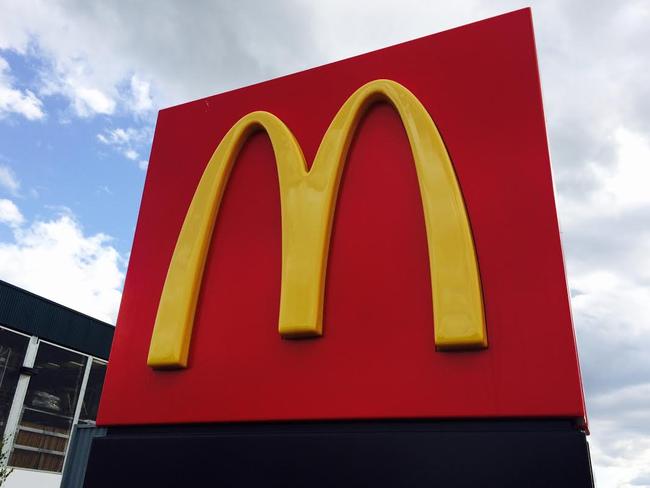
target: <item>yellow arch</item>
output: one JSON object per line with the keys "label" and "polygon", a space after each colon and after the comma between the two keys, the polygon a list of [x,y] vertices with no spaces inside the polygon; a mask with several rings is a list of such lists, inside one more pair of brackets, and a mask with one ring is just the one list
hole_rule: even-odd
{"label": "yellow arch", "polygon": [[258,130],[266,131],[271,141],[276,160],[280,188],[282,227],[282,276],[279,320],[279,333],[286,337],[322,335],[322,316],[325,278],[331,229],[341,175],[351,140],[359,122],[368,108],[379,99],[392,104],[400,116],[410,143],[418,177],[427,234],[435,323],[435,345],[444,349],[461,349],[487,347],[487,342],[480,279],[472,235],[461,192],[448,154],[436,126],[426,110],[413,94],[400,84],[389,80],[375,80],[364,85],[348,98],[334,118],[323,138],[312,166],[308,172],[300,146],[291,132],[281,120],[267,112],[252,112],[238,121],[225,136],[212,156],[199,183],[183,223],[169,267],[159,305],[149,350],[148,365],[154,368],[186,368],[197,299],[199,294],[205,262],[221,200],[233,164],[241,147],[252,133]]}

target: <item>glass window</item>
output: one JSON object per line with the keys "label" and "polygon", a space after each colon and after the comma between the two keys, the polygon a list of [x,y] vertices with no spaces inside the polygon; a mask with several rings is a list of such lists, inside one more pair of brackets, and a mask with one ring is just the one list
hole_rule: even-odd
{"label": "glass window", "polygon": [[20,375],[20,369],[23,364],[26,351],[29,342],[29,338],[5,329],[0,329],[0,435],[4,435],[5,426],[11,407],[15,391]]}
{"label": "glass window", "polygon": [[62,470],[64,458],[87,358],[83,355],[41,342],[34,365],[35,372],[31,378],[23,406],[18,430],[9,464],[16,467],[54,471],[58,472]]}
{"label": "glass window", "polygon": [[94,424],[97,416],[98,407],[106,372],[106,363],[97,360],[93,360],[87,384],[79,419],[79,423]]}

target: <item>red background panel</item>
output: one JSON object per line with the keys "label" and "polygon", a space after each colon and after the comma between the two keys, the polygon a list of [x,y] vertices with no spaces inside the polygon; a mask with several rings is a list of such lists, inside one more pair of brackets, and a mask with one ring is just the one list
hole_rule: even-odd
{"label": "red background panel", "polygon": [[[583,419],[585,415],[556,216],[530,11],[522,10],[365,55],[160,111],[142,203],[99,415],[101,425],[303,419],[526,417],[567,417]],[[257,134],[246,144],[236,164],[218,216],[196,314],[188,369],[176,371],[154,371],[145,364],[159,298],[179,230],[205,165],[224,134],[240,117],[254,110],[267,110],[279,116],[295,134],[310,162],[335,112],[356,88],[376,78],[388,78],[403,84],[420,99],[438,126],[457,172],[473,229],[483,286],[489,346],[485,351],[437,352],[434,347],[434,329],[425,228],[415,169],[406,135],[397,114],[386,104],[375,105],[361,123],[350,151],[336,210],[327,275],[323,338],[285,341],[277,334],[281,255],[279,192],[274,158],[267,135]]]}

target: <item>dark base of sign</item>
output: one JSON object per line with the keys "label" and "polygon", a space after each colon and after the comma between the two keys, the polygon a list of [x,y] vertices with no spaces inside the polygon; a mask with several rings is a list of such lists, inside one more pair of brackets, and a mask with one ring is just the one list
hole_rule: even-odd
{"label": "dark base of sign", "polygon": [[473,487],[593,487],[588,445],[584,434],[568,421],[452,421],[442,422],[408,421],[380,422],[349,422],[246,424],[120,428],[109,428],[107,436],[93,439],[84,486],[92,488],[143,486],[172,487],[200,486],[239,487]]}

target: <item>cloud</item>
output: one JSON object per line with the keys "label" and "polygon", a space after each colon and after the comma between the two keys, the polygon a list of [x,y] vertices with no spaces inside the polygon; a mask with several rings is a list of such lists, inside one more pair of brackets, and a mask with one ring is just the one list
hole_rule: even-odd
{"label": "cloud", "polygon": [[[101,233],[87,235],[78,221],[70,213],[61,213],[52,219],[32,221],[28,226],[21,226],[25,219],[13,224],[13,239],[9,242],[0,242],[0,278],[67,306],[110,323],[115,323],[124,279],[124,260],[110,243],[110,237]],[[4,205],[0,202],[0,212]]]}
{"label": "cloud", "polygon": [[638,486],[650,461],[650,357],[647,352],[650,345],[650,225],[650,193],[643,187],[649,176],[650,137],[636,129],[637,125],[622,118],[628,124],[610,128],[608,137],[599,142],[605,150],[590,152],[588,143],[583,150],[556,153],[555,165],[564,163],[562,158],[578,157],[583,159],[568,161],[572,168],[569,173],[587,179],[588,183],[581,186],[572,181],[560,188],[558,204],[562,225],[573,311],[592,435],[590,439],[595,475],[599,486]]}
{"label": "cloud", "polygon": [[43,0],[4,0],[0,27],[0,48],[45,58],[50,61],[41,75],[43,93],[61,95],[68,99],[74,112],[81,117],[120,110],[135,113],[147,112],[154,108],[178,103],[277,75],[283,71],[304,68],[317,59],[312,56],[313,43],[302,5],[283,2],[255,2],[245,7],[204,0],[193,2],[191,8],[181,3],[165,0],[151,4],[135,2],[125,4],[118,1],[97,3],[80,1],[54,2]]}
{"label": "cloud", "polygon": [[153,101],[150,92],[151,87],[149,82],[141,80],[136,74],[131,77],[131,85],[132,103],[131,107],[136,113],[149,112],[153,107]]}
{"label": "cloud", "polygon": [[18,227],[24,222],[24,218],[22,214],[18,208],[11,200],[5,199],[0,199],[0,222],[8,225],[11,227]]}
{"label": "cloud", "polygon": [[18,114],[29,120],[36,120],[45,118],[42,101],[30,90],[19,90],[13,86],[13,81],[9,74],[10,68],[9,64],[4,58],[0,57],[0,118],[6,117],[10,114]]}
{"label": "cloud", "polygon": [[124,145],[137,140],[141,139],[141,134],[136,128],[129,128],[125,129],[121,128],[117,128],[112,130],[107,130],[102,134],[98,134],[97,137],[99,141],[105,144]]}
{"label": "cloud", "polygon": [[601,187],[605,195],[610,198],[617,207],[630,208],[650,204],[650,192],[647,184],[650,180],[650,142],[646,135],[620,126],[614,132],[613,137],[616,150],[615,167],[608,171],[600,169],[596,171],[601,181]]}
{"label": "cloud", "polygon": [[74,100],[73,105],[76,112],[79,116],[86,117],[95,113],[104,114],[112,114],[115,109],[116,102],[98,89],[79,86],[72,85],[73,94],[72,96]]}
{"label": "cloud", "polygon": [[641,487],[650,487],[650,471],[648,471],[643,474],[640,475],[632,480],[630,484],[636,487],[640,486]]}
{"label": "cloud", "polygon": [[146,125],[140,128],[131,127],[125,128],[105,129],[103,133],[97,134],[97,140],[104,145],[110,146],[115,150],[119,152],[126,158],[132,161],[138,161],[138,167],[144,171],[147,167],[148,161],[140,159],[140,154],[135,148],[148,148],[152,135],[152,129]]}
{"label": "cloud", "polygon": [[13,195],[17,195],[20,188],[20,182],[11,168],[5,165],[0,164],[0,186],[4,187],[7,190]]}

